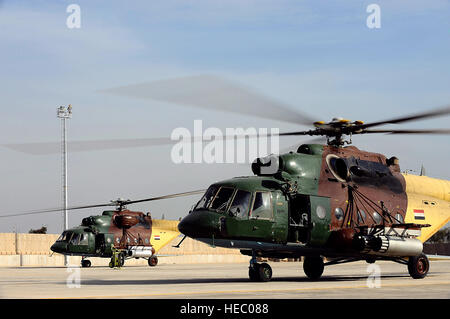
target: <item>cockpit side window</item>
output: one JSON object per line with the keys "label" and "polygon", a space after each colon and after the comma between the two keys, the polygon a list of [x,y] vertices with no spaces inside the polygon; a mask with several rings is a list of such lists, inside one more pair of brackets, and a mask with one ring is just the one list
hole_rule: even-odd
{"label": "cockpit side window", "polygon": [[83,233],[82,235],[81,233],[81,236],[79,244],[82,245],[88,245],[88,235],[87,233]]}
{"label": "cockpit side window", "polygon": [[57,241],[61,241],[66,242],[70,241],[71,237],[72,237],[73,233],[68,231],[64,231],[61,235],[57,240]]}
{"label": "cockpit side window", "polygon": [[58,237],[57,241],[63,241],[65,236],[66,236],[66,232],[64,232]]}
{"label": "cockpit side window", "polygon": [[194,209],[195,210],[208,208],[210,204],[217,192],[218,188],[217,186],[210,186],[206,192],[197,204]]}
{"label": "cockpit side window", "polygon": [[79,244],[80,234],[74,233],[70,241],[70,244],[74,245],[78,245]]}
{"label": "cockpit side window", "polygon": [[229,212],[238,218],[248,218],[248,212],[250,204],[251,194],[250,192],[241,190],[237,190],[237,191],[231,205],[229,209]]}
{"label": "cockpit side window", "polygon": [[272,220],[273,218],[273,210],[272,206],[271,193],[269,192],[256,192],[255,195],[253,206],[250,216],[250,218],[259,219],[267,219]]}
{"label": "cockpit side window", "polygon": [[231,199],[235,189],[230,187],[221,187],[210,206],[211,209],[223,212],[226,211],[226,210]]}

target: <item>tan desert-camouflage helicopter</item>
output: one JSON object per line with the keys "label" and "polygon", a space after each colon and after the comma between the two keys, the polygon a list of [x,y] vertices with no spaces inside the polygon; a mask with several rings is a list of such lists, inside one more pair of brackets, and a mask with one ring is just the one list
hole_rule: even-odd
{"label": "tan desert-camouflage helicopter", "polygon": [[[445,107],[417,114],[368,123],[337,118],[329,122],[317,121],[278,102],[223,79],[211,76],[197,76],[110,89],[104,92],[144,99],[149,99],[241,114],[304,125],[314,125],[315,129],[278,134],[282,136],[326,136],[327,144],[302,144],[296,151],[255,160],[252,165],[253,176],[238,177],[212,184],[202,198],[177,227],[185,235],[214,246],[240,249],[241,253],[250,256],[249,278],[254,281],[269,281],[273,274],[268,263],[257,263],[257,257],[280,258],[305,257],[303,267],[306,275],[312,279],[319,279],[327,265],[364,260],[371,263],[381,260],[388,260],[407,265],[409,273],[413,278],[424,278],[429,270],[429,260],[423,252],[423,243],[450,220],[450,181],[401,173],[398,159],[393,156],[387,157],[379,153],[367,152],[350,145],[352,136],[362,134],[450,134],[449,129],[372,129],[377,126],[402,123],[448,115],[450,107]],[[75,150],[110,148],[165,144],[174,142],[167,138],[133,140],[81,142],[73,143]],[[50,144],[24,144],[8,146],[21,151],[49,152]],[[265,169],[274,165],[277,169],[269,172]]]}

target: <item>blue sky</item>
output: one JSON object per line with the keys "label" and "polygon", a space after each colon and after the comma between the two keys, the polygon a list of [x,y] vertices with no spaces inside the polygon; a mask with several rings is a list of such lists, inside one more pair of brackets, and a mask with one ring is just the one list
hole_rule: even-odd
{"label": "blue sky", "polygon": [[[69,137],[78,140],[166,136],[177,126],[192,128],[194,119],[203,119],[206,125],[218,127],[280,127],[281,131],[299,128],[277,122],[183,107],[109,96],[97,92],[101,89],[173,77],[208,73],[223,76],[247,85],[324,120],[337,116],[368,121],[382,119],[450,104],[450,1],[276,1],[239,0],[224,1],[181,1],[97,1],[3,1],[0,5],[0,44],[2,102],[0,106],[2,144],[11,143],[59,141],[59,125],[55,113],[57,105],[73,103],[75,113],[69,127]],[[186,168],[169,163],[170,147],[158,147],[71,154],[69,161],[69,200],[71,205],[102,202],[121,196],[133,199],[206,187],[212,182],[232,176],[251,173],[248,168],[226,166],[218,168],[195,165]],[[4,196],[2,211],[18,211],[59,206],[60,202],[60,159],[58,155],[32,156],[0,148],[4,164],[0,171],[0,190]],[[362,136],[353,139],[360,148],[399,157],[403,169],[418,170],[423,163],[430,176],[450,179],[448,167],[450,149],[447,137]],[[15,227],[22,231],[47,224],[51,232],[59,232],[61,220],[48,213],[38,218],[3,220],[0,231],[10,231]],[[185,215],[195,199],[191,198],[134,207],[152,210],[157,218],[163,213],[166,217],[177,218]],[[370,29],[366,27],[367,5],[377,3],[381,9],[381,29]],[[66,7],[74,2],[81,7],[81,29],[68,29]],[[402,127],[449,127],[447,118],[414,123]],[[74,216],[70,225],[76,225],[80,219]],[[94,212],[79,212],[80,217]]]}

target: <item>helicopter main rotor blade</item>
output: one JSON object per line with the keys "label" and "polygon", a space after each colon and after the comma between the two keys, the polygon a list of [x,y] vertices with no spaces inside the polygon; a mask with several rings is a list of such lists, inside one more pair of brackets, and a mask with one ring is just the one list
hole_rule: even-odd
{"label": "helicopter main rotor blade", "polygon": [[450,114],[450,106],[445,106],[431,111],[419,113],[407,116],[381,121],[370,123],[355,126],[356,129],[361,129],[388,124],[397,124],[406,122],[415,121],[428,118],[444,116]]}
{"label": "helicopter main rotor blade", "polygon": [[361,133],[376,133],[397,134],[435,134],[439,135],[439,134],[443,135],[450,134],[450,130],[448,129],[437,129],[433,130],[365,130]]}
{"label": "helicopter main rotor blade", "polygon": [[138,200],[130,201],[126,201],[125,203],[126,205],[131,204],[139,203],[143,202],[159,200],[166,199],[174,198],[179,197],[189,196],[198,194],[202,194],[207,190],[198,190],[194,191],[180,193],[167,195]]}
{"label": "helicopter main rotor blade", "polygon": [[[88,141],[74,141],[68,142],[67,148],[69,153],[78,152],[95,151],[142,147],[171,145],[176,144],[181,142],[186,143],[211,142],[211,140],[204,139],[200,136],[194,136],[188,141],[173,140],[168,137],[147,138],[127,139],[98,140]],[[61,146],[60,142],[38,142],[34,143],[4,144],[2,146],[15,151],[33,155],[40,155],[59,154],[61,151]],[[216,137],[212,140],[224,140],[231,139],[269,137],[273,135],[286,136],[299,134],[290,133],[270,134],[269,133],[265,135],[231,135],[219,137]]]}
{"label": "helicopter main rotor blade", "polygon": [[[120,201],[111,201],[110,203],[89,205],[79,206],[72,206],[67,208],[67,210],[78,210],[91,208],[108,207],[115,207],[120,205],[118,204],[126,205],[143,202],[150,201],[180,197],[189,196],[199,194],[203,194],[206,190],[195,190],[197,191],[192,191],[161,196],[155,197],[139,200],[132,201],[128,200]],[[31,211],[11,214],[1,214],[0,218],[8,217],[23,216],[27,215],[42,214],[52,212],[59,212],[64,210],[64,208],[51,208],[53,209],[48,209]]]}
{"label": "helicopter main rotor blade", "polygon": [[216,76],[208,75],[193,76],[163,80],[147,83],[125,86],[102,90],[99,92],[144,99],[149,99],[201,108],[211,110],[228,112],[291,123],[307,125],[312,125],[316,120],[290,107],[284,103],[263,95],[253,90]]}
{"label": "helicopter main rotor blade", "polygon": [[[148,146],[169,145],[178,142],[172,140],[168,137],[162,137],[160,138],[149,138],[127,139],[96,140],[90,141],[72,141],[67,143],[68,152],[73,152],[94,151],[116,149],[142,147]],[[35,143],[7,144],[3,144],[2,146],[16,151],[33,155],[41,155],[56,154],[61,152],[61,142],[37,142]]]}
{"label": "helicopter main rotor blade", "polygon": [[[64,210],[64,208],[51,208],[53,209],[37,210],[19,213],[9,214],[4,215],[4,214],[0,215],[0,218],[31,215],[40,214],[41,214],[53,212],[60,212]],[[109,203],[107,204],[90,205],[84,206],[80,206],[68,207],[67,210],[78,210],[91,208],[95,208],[111,206],[116,206],[115,204]]]}
{"label": "helicopter main rotor blade", "polygon": [[311,130],[307,131],[299,131],[289,132],[279,133],[279,136],[291,136],[308,135],[321,135],[316,133],[316,130]]}
{"label": "helicopter main rotor blade", "polygon": [[[80,141],[74,141],[68,142],[67,148],[69,153],[76,152],[96,151],[143,147],[154,146],[162,146],[176,144],[180,142],[188,143],[209,142],[209,140],[202,139],[202,137],[193,137],[188,141],[173,140],[168,137],[159,137],[155,138],[120,139],[108,140]],[[35,143],[3,144],[2,146],[15,151],[33,155],[40,155],[59,154],[61,151],[61,142],[37,142]],[[237,138],[242,138],[246,136],[225,136],[221,138],[216,138],[223,140],[236,137]],[[258,136],[247,136],[250,138]]]}

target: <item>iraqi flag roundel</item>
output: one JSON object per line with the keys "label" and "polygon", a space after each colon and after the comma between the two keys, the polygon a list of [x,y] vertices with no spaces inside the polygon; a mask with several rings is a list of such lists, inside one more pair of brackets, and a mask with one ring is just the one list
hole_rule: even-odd
{"label": "iraqi flag roundel", "polygon": [[424,210],[420,210],[414,209],[414,218],[417,220],[425,220],[425,217]]}

